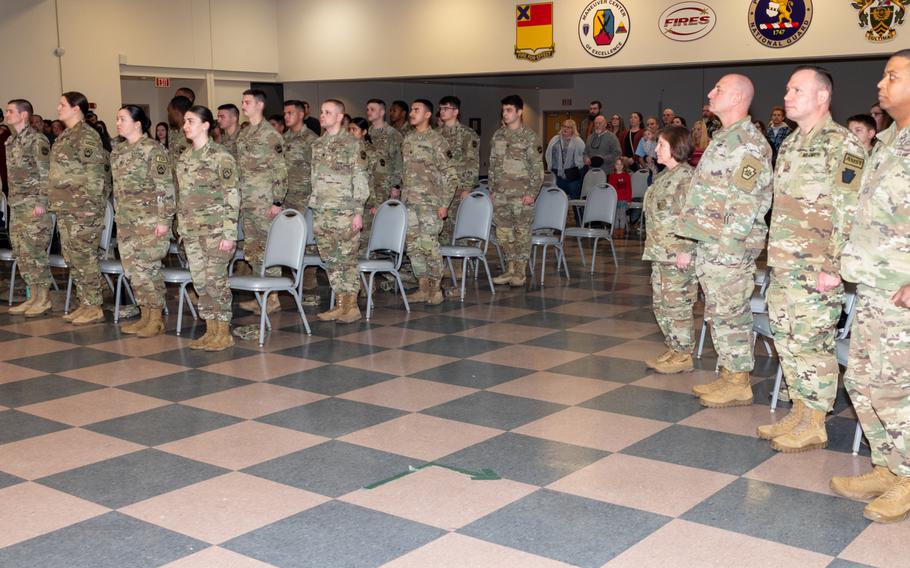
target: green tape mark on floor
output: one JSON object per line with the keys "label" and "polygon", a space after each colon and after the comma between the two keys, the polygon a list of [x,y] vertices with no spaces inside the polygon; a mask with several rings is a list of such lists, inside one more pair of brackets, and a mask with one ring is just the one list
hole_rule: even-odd
{"label": "green tape mark on floor", "polygon": [[363,487],[367,490],[374,489],[383,485],[404,477],[425,468],[433,466],[450,470],[461,474],[470,476],[472,480],[498,480],[502,478],[493,470],[489,468],[483,468],[479,471],[474,471],[453,466],[431,462],[418,466],[409,466],[408,470],[399,473]]}

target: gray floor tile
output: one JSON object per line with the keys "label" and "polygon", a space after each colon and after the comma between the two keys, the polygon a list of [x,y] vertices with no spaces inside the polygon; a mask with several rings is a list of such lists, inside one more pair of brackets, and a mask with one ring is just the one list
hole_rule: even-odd
{"label": "gray floor tile", "polygon": [[[834,416],[828,418],[826,422],[828,437],[828,445],[827,449],[851,454],[857,421],[846,417]],[[867,440],[862,436],[859,455],[869,456],[871,452]]]}
{"label": "gray floor tile", "polygon": [[461,360],[412,374],[413,377],[473,388],[487,388],[530,374],[533,370],[503,365],[493,364],[469,360]]}
{"label": "gray floor tile", "polygon": [[499,306],[523,309],[538,310],[544,310],[556,307],[568,303],[567,301],[551,298],[546,298],[538,296],[522,295],[516,295],[505,298],[499,299],[494,303]]}
{"label": "gray floor tile", "polygon": [[212,352],[200,350],[193,350],[186,348],[163,352],[146,356],[146,358],[182,366],[186,367],[197,368],[253,355],[258,352],[237,346],[235,346],[219,352]]}
{"label": "gray floor tile", "polygon": [[670,422],[676,422],[698,412],[703,409],[697,399],[688,394],[671,391],[641,387],[633,385],[626,385],[587,401],[580,405],[586,408]]}
{"label": "gray floor tile", "polygon": [[240,422],[240,418],[176,404],[171,405],[96,423],[85,427],[90,430],[148,446],[155,446],[198,434]]}
{"label": "gray floor tile", "polygon": [[406,350],[460,358],[466,358],[498,349],[507,346],[507,343],[449,335],[402,347]]}
{"label": "gray floor tile", "polygon": [[280,355],[290,356],[314,360],[329,363],[334,363],[387,350],[379,346],[335,340],[326,340],[307,344],[278,351],[276,353]]}
{"label": "gray floor tile", "polygon": [[0,445],[58,431],[67,429],[71,426],[14,410],[0,411]]}
{"label": "gray floor tile", "polygon": [[228,541],[222,547],[280,567],[321,568],[333,567],[356,568],[368,568],[380,566],[443,535],[444,531],[383,513],[340,502],[332,501]]}
{"label": "gray floor tile", "polygon": [[489,321],[471,319],[459,317],[453,317],[445,315],[433,315],[396,324],[399,327],[439,333],[455,333],[483,325],[489,324]]}
{"label": "gray floor tile", "polygon": [[481,391],[422,411],[423,414],[495,428],[507,430],[515,428],[564,409],[565,405],[485,391]]}
{"label": "gray floor tile", "polygon": [[0,550],[0,565],[21,568],[137,568],[156,567],[176,560],[208,547],[208,544],[116,512],[111,512],[17,544]]}
{"label": "gray floor tile", "polygon": [[716,471],[736,475],[742,475],[777,453],[769,447],[767,442],[756,438],[725,433],[718,431],[674,425],[622,450],[621,453],[698,468]]}
{"label": "gray floor tile", "polygon": [[268,382],[278,385],[305,390],[331,396],[338,395],[353,390],[379,383],[395,378],[395,375],[337,365],[327,365],[320,367],[276,378]]}
{"label": "gray floor tile", "polygon": [[622,383],[628,383],[633,382],[651,374],[643,362],[626,359],[590,355],[549,369],[550,372]]}
{"label": "gray floor tile", "polygon": [[119,327],[114,325],[92,325],[94,326],[80,327],[73,326],[71,330],[46,336],[48,339],[76,344],[85,346],[114,340],[129,337],[127,334],[123,334],[119,331]]}
{"label": "gray floor tile", "polygon": [[273,425],[332,438],[340,436],[396,418],[408,413],[390,408],[333,398],[328,398],[304,406],[300,406],[258,418],[257,421]]}
{"label": "gray floor tile", "polygon": [[503,323],[523,325],[548,329],[564,329],[577,326],[596,320],[597,318],[542,311],[542,312],[531,313],[504,321]]}
{"label": "gray floor tile", "polygon": [[83,347],[59,351],[50,354],[40,355],[11,360],[6,362],[50,373],[57,373],[79,368],[107,363],[128,358],[119,354]]}
{"label": "gray floor tile", "polygon": [[25,480],[16,476],[0,471],[0,489],[2,489],[25,481]]}
{"label": "gray floor tile", "polygon": [[551,483],[608,455],[607,452],[522,435],[509,432],[436,460],[437,463],[455,466],[475,471],[485,468],[493,469],[501,477],[525,483],[542,486]]}
{"label": "gray floor tile", "polygon": [[618,294],[610,294],[604,298],[604,301],[612,304],[637,307],[642,309],[628,311],[611,318],[626,321],[631,321],[653,323],[657,322],[651,310],[652,302],[651,296],[620,293]]}
{"label": "gray floor tile", "polygon": [[741,478],[716,493],[683,515],[684,519],[834,556],[838,554],[871,523],[863,518],[864,503],[827,495]]}
{"label": "gray floor tile", "polygon": [[197,369],[192,369],[169,375],[122,385],[119,389],[175,402],[181,401],[253,383],[244,379],[209,372]]}
{"label": "gray floor tile", "polygon": [[826,568],[876,568],[873,566],[869,565],[850,561],[838,558],[831,562]]}
{"label": "gray floor tile", "polygon": [[26,335],[20,334],[5,330],[0,330],[0,343],[17,339],[26,338],[30,336]]}
{"label": "gray floor tile", "polygon": [[[323,322],[317,319],[313,314],[309,313],[310,308],[306,308],[308,320],[313,335],[317,337],[330,338],[339,338],[350,334],[377,328],[383,326],[373,323],[363,320],[350,324],[338,324],[334,322]],[[280,328],[282,331],[306,333],[304,326],[299,320],[294,324]],[[328,310],[327,297],[326,302],[325,309]]]}
{"label": "gray floor tile", "polygon": [[104,388],[96,384],[60,376],[52,375],[47,375],[26,380],[0,384],[0,404],[12,408],[42,402]]}
{"label": "gray floor tile", "polygon": [[543,489],[507,506],[457,531],[474,537],[586,568],[597,568],[649,535],[666,523],[669,518],[655,514]]}
{"label": "gray floor tile", "polygon": [[243,472],[330,497],[337,497],[408,470],[408,467],[422,465],[419,460],[338,441],[331,441],[249,467]]}
{"label": "gray floor tile", "polygon": [[222,468],[188,459],[154,449],[146,449],[49,476],[37,481],[42,484],[111,508],[119,508],[229,472]]}
{"label": "gray floor tile", "polygon": [[523,343],[527,345],[586,353],[593,353],[625,343],[627,339],[584,333],[564,331],[554,333]]}

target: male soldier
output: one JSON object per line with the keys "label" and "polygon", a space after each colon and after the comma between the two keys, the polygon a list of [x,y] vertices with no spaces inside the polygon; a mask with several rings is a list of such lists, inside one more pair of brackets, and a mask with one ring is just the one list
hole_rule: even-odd
{"label": "male soldier", "polygon": [[522,125],[523,101],[519,95],[510,95],[501,100],[502,109],[501,114],[504,125],[494,133],[491,144],[488,180],[494,203],[494,218],[496,226],[496,235],[508,264],[508,270],[492,280],[499,285],[523,286],[526,281],[526,273],[530,252],[530,227],[533,217],[533,205],[543,179],[543,171],[541,158],[542,147],[533,131]]}
{"label": "male soldier", "polygon": [[416,99],[412,105],[409,118],[413,129],[405,139],[403,144],[404,174],[402,198],[408,209],[407,249],[415,275],[419,282],[419,291],[409,297],[409,301],[438,305],[444,300],[440,284],[443,272],[443,264],[438,239],[451,197],[459,183],[453,162],[453,153],[440,133],[430,128],[429,122],[433,114],[433,104],[425,99]]}
{"label": "male soldier", "polygon": [[183,128],[185,113],[192,107],[192,103],[190,99],[184,96],[175,96],[169,103],[167,107],[167,113],[169,126],[168,139],[168,151],[171,164],[176,164],[179,158],[191,145],[186,138]]}
{"label": "male soldier", "polygon": [[[237,138],[237,163],[240,175],[241,209],[244,237],[244,254],[252,269],[254,274],[260,274],[271,220],[280,212],[287,193],[287,168],[283,154],[284,142],[281,136],[263,116],[267,95],[259,89],[249,89],[243,92],[241,108],[251,123],[249,127],[241,130]],[[266,309],[269,314],[281,308],[277,295],[270,295]],[[249,311],[258,312],[259,302],[255,299],[240,303],[240,307]],[[280,276],[280,269],[276,267],[267,270],[267,276]]]}
{"label": "male soldier", "polygon": [[[750,301],[754,288],[755,259],[764,247],[767,231],[764,217],[771,204],[771,150],[761,133],[753,126],[748,110],[754,95],[753,85],[747,77],[734,73],[721,78],[708,96],[712,110],[724,125],[708,146],[696,169],[677,229],[678,235],[698,241],[696,249],[696,274],[706,297],[705,318],[711,321],[715,348],[718,354],[721,376],[714,382],[692,388],[702,405],[712,407],[750,405],[754,400],[749,376],[755,365],[751,340],[753,322]],[[677,267],[686,268],[692,260],[692,254],[680,252],[677,256]]]}
{"label": "male soldier", "polygon": [[314,214],[314,231],[320,255],[326,265],[329,281],[338,299],[335,307],[316,316],[322,321],[336,321],[351,323],[362,318],[357,302],[360,281],[357,267],[363,206],[369,194],[367,156],[361,142],[341,126],[345,108],[342,102],[329,98],[321,106],[320,123],[325,133],[312,144],[312,192],[308,203]]}
{"label": "male soldier", "polygon": [[186,87],[181,87],[176,89],[174,96],[176,97],[181,96],[187,98],[190,102],[191,106],[195,104],[195,93],[192,88]]}
{"label": "male soldier", "polygon": [[452,161],[458,177],[458,185],[448,207],[447,214],[440,237],[440,244],[445,245],[451,244],[457,212],[461,201],[466,198],[477,182],[479,173],[479,137],[475,131],[466,127],[459,122],[460,110],[460,99],[455,96],[446,96],[439,101],[439,112],[442,125],[437,131],[446,139],[453,156]]}
{"label": "male soldier", "polygon": [[238,136],[240,131],[239,122],[239,110],[235,104],[228,104],[220,105],[217,110],[217,122],[222,131],[222,138],[221,143],[237,160],[237,150],[236,145]]}
{"label": "male soldier", "polygon": [[[873,501],[865,507],[864,517],[875,522],[894,522],[904,519],[910,510],[910,405],[906,394],[910,391],[910,251],[907,244],[910,233],[910,81],[910,50],[901,50],[888,60],[882,80],[878,84],[880,104],[896,121],[880,135],[863,176],[856,216],[841,262],[841,274],[846,280],[858,283],[856,315],[852,329],[849,362],[844,381],[870,447],[874,471],[858,477],[833,477],[830,486],[833,491],[848,498]],[[855,171],[859,164],[842,163],[842,169],[849,178],[848,169]]]}
{"label": "male soldier", "polygon": [[47,313],[52,307],[49,298],[49,289],[52,279],[49,269],[47,251],[51,236],[50,217],[47,213],[47,201],[49,158],[49,143],[45,136],[31,127],[29,120],[34,107],[25,99],[13,99],[6,106],[6,122],[15,133],[5,142],[9,190],[9,200],[11,223],[9,233],[18,267],[30,291],[30,297],[23,303],[8,310],[10,314],[34,317]]}
{"label": "male soldier", "polygon": [[[304,124],[304,102],[297,100],[284,101],[283,114],[287,129],[283,135],[284,141],[284,155],[287,167],[288,183],[288,190],[284,205],[289,208],[304,212],[311,194],[312,174],[311,164],[312,156],[312,144],[319,137]],[[304,274],[304,290],[311,292],[304,297],[304,305],[318,305],[319,299],[317,292],[316,267],[309,267]]]}
{"label": "male soldier", "polygon": [[840,275],[840,258],[854,215],[865,153],[858,139],[844,127],[834,122],[830,114],[833,84],[830,74],[820,67],[804,66],[797,69],[788,82],[784,100],[787,114],[800,127],[782,143],[776,163],[774,181],[774,199],[768,248],[768,266],[773,269],[767,297],[770,323],[794,407],[784,419],[758,428],[758,438],[771,440],[771,447],[786,454],[826,447],[825,415],[834,406],[839,370],[835,354],[835,329],[841,314],[844,296]]}
{"label": "male soldier", "polygon": [[397,129],[385,122],[386,104],[382,99],[370,99],[367,103],[367,119],[370,124],[369,133],[373,146],[376,150],[379,163],[378,167],[374,170],[373,175],[379,179],[373,180],[376,186],[389,192],[376,196],[378,204],[391,197],[397,199],[400,195],[402,164],[402,148],[403,137]]}
{"label": "male soldier", "polygon": [[409,122],[409,106],[405,101],[399,100],[393,101],[389,110],[389,119],[391,126],[400,132],[403,136],[411,130],[411,126]]}

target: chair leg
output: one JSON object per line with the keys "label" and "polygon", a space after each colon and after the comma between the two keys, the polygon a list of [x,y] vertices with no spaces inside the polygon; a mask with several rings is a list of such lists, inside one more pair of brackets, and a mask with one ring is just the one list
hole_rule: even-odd
{"label": "chair leg", "polygon": [[485,257],[482,257],[481,259],[483,263],[489,285],[491,291],[491,295],[495,295],[495,287],[492,280],[492,275],[491,275],[489,266]]}
{"label": "chair leg", "polygon": [[180,336],[181,332],[183,312],[183,308],[184,296],[186,293],[186,284],[181,284],[178,295],[178,309],[176,327],[176,335]]}
{"label": "chair leg", "polygon": [[614,246],[614,244],[612,238],[608,238],[608,239],[613,257],[614,264],[617,269],[618,267],[618,261]]}
{"label": "chair leg", "polygon": [[[463,259],[461,284],[460,285],[460,301],[464,302],[466,283],[466,277],[467,267],[469,263],[467,257]],[[476,277],[476,270],[475,272],[475,279]]]}
{"label": "chair leg", "polygon": [[129,280],[125,280],[125,289],[132,303],[133,304],[137,304],[135,297],[130,284]]}
{"label": "chair leg", "polygon": [[366,315],[365,317],[366,321],[369,321],[372,313],[373,304],[372,293],[372,287],[374,279],[375,272],[371,272],[370,276],[368,281],[363,273],[361,273],[361,278],[364,285],[366,289]]}
{"label": "chair leg", "polygon": [[264,336],[266,324],[267,320],[268,320],[267,311],[265,308],[267,301],[269,292],[265,292],[261,299],[257,293],[257,298],[260,303],[260,321],[259,338],[259,342],[260,348],[264,343]]}
{"label": "chair leg", "polygon": [[590,273],[593,274],[595,269],[596,255],[599,238],[594,238],[592,248],[592,257],[591,262]]}
{"label": "chair leg", "polygon": [[779,367],[776,375],[775,382],[773,389],[770,411],[775,412],[778,404],[779,392],[783,376],[783,371],[781,362],[779,363]]}
{"label": "chair leg", "polygon": [[532,245],[531,253],[529,259],[529,269],[532,274],[535,270],[536,264],[536,257],[537,253],[538,245]]}
{"label": "chair leg", "polygon": [[448,265],[452,286],[454,287],[458,285],[456,275],[454,270],[453,263],[451,257],[446,257],[447,267]]}
{"label": "chair leg", "polygon": [[541,288],[544,286],[545,272],[547,252],[548,245],[544,244],[542,248],[541,260],[540,283]]}
{"label": "chair leg", "polygon": [[401,281],[400,276],[397,270],[391,271],[394,276],[404,304],[407,312],[410,313],[410,309],[408,301],[407,302],[406,292]]}
{"label": "chair leg", "polygon": [[707,320],[703,320],[703,323],[700,336],[698,348],[696,355],[696,359],[701,359],[703,351],[708,325],[707,324]]}
{"label": "chair leg", "polygon": [[311,335],[311,330],[302,305],[300,296],[295,289],[289,290],[295,301],[298,311],[305,328],[307,335]]}
{"label": "chair leg", "polygon": [[185,285],[183,288],[183,296],[186,298],[188,307],[194,320],[199,320],[198,315],[191,299],[189,296]]}
{"label": "chair leg", "polygon": [[562,263],[567,280],[570,279],[570,275],[567,262],[566,257],[565,251],[563,246],[560,242],[560,244],[556,246],[560,258]]}
{"label": "chair leg", "polygon": [[579,248],[580,258],[584,267],[586,267],[585,254],[583,250],[583,247],[582,242],[580,237],[576,237],[577,243]]}
{"label": "chair leg", "polygon": [[330,297],[329,310],[334,309],[335,305],[335,293],[333,288],[330,295]]}
{"label": "chair leg", "polygon": [[494,244],[494,248],[496,249],[502,273],[505,272],[506,268],[501,248],[497,240]]}
{"label": "chair leg", "polygon": [[68,275],[68,279],[67,288],[65,301],[64,312],[66,314],[68,314],[71,301],[71,295],[72,291],[73,281],[71,273]]}
{"label": "chair leg", "polygon": [[8,305],[12,305],[13,301],[15,284],[15,280],[17,267],[17,261],[14,259],[12,263],[8,295]]}
{"label": "chair leg", "polygon": [[852,449],[852,453],[854,456],[858,454],[860,447],[863,434],[861,424],[857,422]]}
{"label": "chair leg", "polygon": [[[123,275],[118,275],[114,293],[115,297],[114,308],[113,321],[115,324],[119,322],[120,301],[123,282]],[[104,276],[107,278],[107,275]]]}

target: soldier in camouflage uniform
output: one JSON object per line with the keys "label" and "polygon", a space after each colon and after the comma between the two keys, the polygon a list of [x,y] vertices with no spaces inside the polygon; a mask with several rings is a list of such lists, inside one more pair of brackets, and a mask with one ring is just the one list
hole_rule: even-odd
{"label": "soldier in camouflage uniform", "polygon": [[175,96],[169,103],[167,107],[167,113],[169,126],[168,135],[168,149],[169,159],[171,164],[176,164],[178,160],[191,145],[184,132],[183,127],[185,113],[192,107],[192,103],[189,98],[182,96]]}
{"label": "soldier in camouflage uniform", "polygon": [[219,106],[217,112],[217,122],[222,132],[221,139],[221,143],[237,160],[237,139],[240,132],[239,119],[239,110],[236,105],[228,103]]}
{"label": "soldier in camouflage uniform", "polygon": [[366,252],[372,228],[372,222],[379,206],[385,199],[380,200],[381,194],[389,192],[377,182],[382,178],[382,174],[376,172],[381,168],[379,152],[375,147],[369,134],[369,123],[362,117],[354,117],[348,125],[347,129],[356,139],[360,140],[367,155],[367,167],[370,189],[370,194],[364,205],[363,218],[363,227],[361,231],[360,248],[362,254]]}
{"label": "soldier in camouflage uniform", "polygon": [[896,121],[881,134],[864,169],[856,217],[841,259],[841,274],[845,280],[857,283],[857,310],[852,329],[848,365],[844,381],[870,447],[873,470],[865,475],[854,477],[836,477],[831,480],[831,490],[843,496],[860,500],[875,499],[865,507],[864,516],[872,521],[893,522],[904,519],[910,511],[910,406],[907,395],[910,390],[910,250],[907,243],[910,232],[910,49],[897,52],[887,63],[883,79],[878,83],[880,104]]}
{"label": "soldier in camouflage uniform", "polygon": [[459,206],[462,201],[471,191],[477,183],[479,172],[479,137],[475,131],[466,127],[459,122],[460,109],[460,98],[453,96],[446,96],[439,101],[439,112],[442,125],[438,130],[448,143],[453,156],[453,161],[458,177],[458,185],[449,205],[447,215],[440,238],[440,243],[444,245],[450,245]]}
{"label": "soldier in camouflage uniform", "polygon": [[232,296],[227,273],[227,266],[233,255],[237,237],[237,229],[241,200],[236,162],[226,149],[209,138],[209,132],[215,122],[210,110],[201,106],[194,106],[185,115],[184,131],[193,146],[179,158],[175,167],[180,187],[177,203],[178,228],[186,253],[195,288],[199,296],[198,312],[206,324],[206,334],[189,344],[190,349],[216,351],[225,349],[235,344],[230,332]]}
{"label": "soldier in camouflage uniform", "polygon": [[68,92],[62,95],[58,107],[58,117],[67,127],[51,148],[49,169],[48,210],[57,214],[57,223],[63,255],[76,287],[81,304],[75,311],[63,316],[64,320],[79,325],[104,321],[102,306],[102,280],[99,263],[99,248],[103,227],[105,209],[108,195],[109,161],[97,132],[83,121],[88,111],[88,101],[82,93]]}
{"label": "soldier in camouflage uniform", "polygon": [[370,99],[367,104],[367,120],[369,124],[369,135],[373,146],[376,150],[379,162],[374,171],[376,187],[380,190],[376,193],[377,205],[390,198],[398,198],[400,194],[401,181],[403,164],[402,153],[403,138],[400,132],[385,121],[386,106],[384,101],[377,99]]}
{"label": "soldier in camouflage uniform", "polygon": [[389,117],[390,125],[398,131],[403,137],[414,129],[410,123],[409,118],[410,108],[406,102],[401,100],[393,101],[389,110]]}
{"label": "soldier in camouflage uniform", "polygon": [[117,130],[124,140],[113,149],[111,157],[119,248],[125,273],[130,280],[141,314],[139,321],[120,327],[122,332],[140,337],[153,337],[164,332],[162,312],[165,305],[165,285],[161,272],[162,260],[167,254],[170,242],[169,235],[176,209],[173,173],[165,148],[144,134],[150,123],[142,109],[134,105],[126,105],[119,110],[117,116]]}
{"label": "soldier in camouflage uniform", "polygon": [[362,210],[369,193],[367,154],[360,142],[341,126],[345,110],[343,103],[334,99],[327,99],[321,106],[320,121],[325,133],[312,144],[312,191],[309,204],[314,214],[314,231],[320,255],[326,265],[330,283],[337,297],[336,307],[318,315],[319,320],[349,323],[362,319],[357,302],[360,281],[357,265],[360,241],[359,233],[363,225]]}
{"label": "soldier in camouflage uniform", "polygon": [[7,104],[6,122],[14,133],[5,141],[9,191],[10,222],[9,233],[18,267],[31,294],[27,301],[10,309],[9,314],[35,317],[49,312],[52,306],[48,295],[52,277],[48,265],[47,249],[51,238],[51,220],[47,212],[47,199],[49,156],[49,144],[47,138],[29,125],[29,120],[33,112],[32,105],[24,99],[14,99]]}
{"label": "soldier in camouflage uniform", "polygon": [[530,228],[533,218],[533,205],[543,179],[542,148],[535,133],[522,125],[523,101],[519,95],[510,95],[501,100],[504,126],[495,132],[492,139],[489,166],[489,183],[494,205],[494,219],[496,226],[496,235],[509,266],[505,273],[493,279],[493,283],[501,285],[522,286],[526,283],[527,266],[530,254]]}
{"label": "soldier in camouflage uniform", "polygon": [[694,330],[693,308],[698,296],[698,283],[693,263],[682,269],[676,266],[676,258],[679,253],[695,254],[695,241],[678,237],[675,233],[676,221],[685,203],[695,169],[687,163],[692,153],[692,143],[687,129],[679,126],[670,126],[661,131],[656,150],[658,162],[667,167],[655,179],[645,196],[643,207],[648,228],[643,260],[652,261],[652,277],[653,307],[656,319],[664,335],[668,350],[663,354],[645,363],[659,373],[669,374],[693,370]]}
{"label": "soldier in camouflage uniform", "polygon": [[[712,383],[694,386],[693,390],[704,406],[715,407],[750,405],[753,400],[750,378],[754,365],[752,342],[753,319],[750,302],[754,286],[755,259],[764,247],[767,231],[764,217],[771,204],[771,148],[752,123],[747,111],[755,93],[753,85],[745,76],[732,74],[723,76],[708,96],[712,110],[725,126],[717,131],[698,164],[676,231],[678,235],[698,241],[695,267],[699,282],[706,295],[705,319],[711,321],[714,343],[722,370],[720,378]],[[677,255],[677,267],[686,269],[694,255],[682,253]]]}
{"label": "soldier in camouflage uniform", "polygon": [[[269,228],[272,220],[281,210],[288,191],[287,180],[287,168],[284,156],[284,139],[263,116],[267,95],[259,89],[249,89],[243,93],[242,108],[250,122],[250,127],[241,130],[237,139],[237,161],[240,172],[240,188],[242,197],[241,220],[243,224],[245,258],[250,264],[255,275],[259,275],[262,267]],[[278,297],[274,294],[268,297],[267,313],[271,313],[280,309]],[[254,299],[239,304],[241,308],[258,313],[259,302]],[[266,276],[280,276],[280,268],[274,267],[267,270]]]}
{"label": "soldier in camouflage uniform", "polygon": [[825,415],[834,406],[839,370],[835,354],[835,329],[842,310],[844,291],[839,275],[841,254],[855,213],[857,195],[866,154],[859,140],[844,127],[834,122],[830,114],[833,85],[828,71],[815,67],[801,67],[790,77],[784,100],[787,113],[799,126],[781,145],[775,166],[774,199],[768,248],[768,266],[772,268],[770,287],[767,295],[770,323],[793,405],[791,413],[777,423],[758,427],[758,437],[771,440],[771,448],[788,453],[800,452],[827,446]]}
{"label": "soldier in camouflage uniform", "polygon": [[402,198],[408,209],[407,251],[420,286],[419,291],[409,297],[410,302],[425,302],[434,306],[445,300],[440,286],[443,272],[443,263],[438,239],[452,194],[459,183],[453,161],[453,155],[447,143],[440,133],[430,128],[429,122],[433,114],[433,104],[425,99],[418,99],[411,105],[410,120],[414,130],[405,137],[403,148],[404,168]]}

